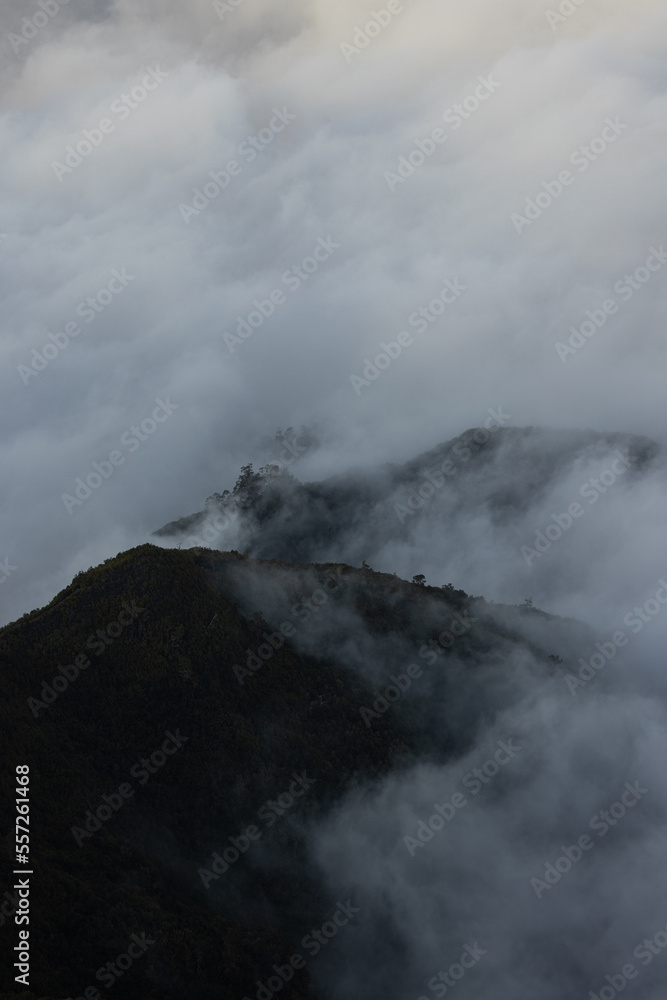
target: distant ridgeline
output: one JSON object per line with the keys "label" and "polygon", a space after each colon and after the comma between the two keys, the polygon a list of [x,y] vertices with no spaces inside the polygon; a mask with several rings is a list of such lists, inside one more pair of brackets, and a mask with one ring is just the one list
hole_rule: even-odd
{"label": "distant ridgeline", "polygon": [[[320,482],[302,483],[292,474],[283,456],[292,454],[285,447],[278,456],[255,472],[252,464],[245,465],[233,489],[208,496],[204,510],[168,523],[154,533],[155,537],[174,539],[186,547],[197,545],[220,549],[238,549],[262,559],[313,562],[340,560],[359,566],[364,558],[377,564],[377,556],[388,543],[412,538],[423,517],[435,518],[440,527],[454,526],[457,519],[482,506],[498,524],[523,516],[541,501],[581,460],[623,453],[630,457],[632,476],[641,473],[658,453],[658,446],[650,440],[626,434],[600,434],[593,431],[561,431],[500,426],[510,418],[499,408],[490,427],[473,429],[401,465],[388,465],[341,474]],[[293,450],[305,447],[306,437],[286,437]],[[276,436],[274,453],[282,443]]]}

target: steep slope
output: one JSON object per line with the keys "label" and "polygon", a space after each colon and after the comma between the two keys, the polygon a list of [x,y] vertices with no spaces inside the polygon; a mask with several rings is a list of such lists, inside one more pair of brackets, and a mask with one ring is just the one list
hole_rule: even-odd
{"label": "steep slope", "polygon": [[375,566],[387,564],[387,554],[402,545],[411,545],[427,520],[430,532],[455,532],[477,514],[488,520],[492,531],[506,532],[536,510],[575,470],[597,461],[614,460],[618,452],[628,454],[634,478],[644,473],[660,450],[651,440],[630,435],[496,426],[471,430],[401,465],[385,466],[369,470],[353,471],[317,483],[301,483],[284,470],[267,466],[258,473],[246,465],[233,490],[210,497],[206,509],[170,523],[154,532],[157,538],[189,545],[204,544],[219,548],[235,547],[258,558],[320,562],[340,559],[358,566],[364,558]]}
{"label": "steep slope", "polygon": [[[485,696],[488,675],[512,659],[547,677],[556,667],[549,654],[573,655],[591,636],[582,626],[552,619],[547,649],[521,625],[539,612],[495,608],[452,588],[437,590],[351,567],[262,563],[231,553],[168,550],[145,544],[77,577],[51,604],[0,631],[1,719],[13,766],[2,773],[3,815],[14,815],[14,765],[30,765],[33,986],[36,995],[76,996],[110,981],[97,974],[138,939],[148,943],[116,988],[126,998],[239,998],[250,995],[297,951],[309,929],[321,927],[354,893],[354,886],[324,884],[308,855],[308,823],[325,813],[353,784],[365,785],[420,758],[446,759],[468,747],[481,720],[503,708],[496,692]],[[290,978],[289,997],[312,998],[318,963],[310,961]],[[11,968],[12,922],[0,929],[3,969]],[[13,827],[4,836],[6,872],[13,866]],[[402,703],[393,707],[383,696],[393,683]]]}

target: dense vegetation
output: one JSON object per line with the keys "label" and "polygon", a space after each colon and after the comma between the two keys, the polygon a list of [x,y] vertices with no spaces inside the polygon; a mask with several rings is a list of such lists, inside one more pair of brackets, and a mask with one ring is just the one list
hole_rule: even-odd
{"label": "dense vegetation", "polygon": [[[299,864],[299,838],[290,835],[292,816],[276,826],[270,845],[282,862],[269,874],[248,856],[206,892],[197,870],[254,819],[262,803],[288,790],[295,771],[317,778],[313,790],[295,805],[294,815],[312,813],[340,794],[355,775],[375,775],[414,749],[390,719],[372,729],[365,726],[357,708],[370,694],[349,670],[293,652],[287,642],[253,684],[240,685],[232,668],[263,642],[265,627],[247,618],[212,579],[242,557],[207,552],[163,550],[147,544],[80,575],[45,608],[0,631],[2,670],[1,722],[13,764],[2,772],[3,816],[13,816],[13,765],[27,762],[31,769],[31,854],[35,868],[30,929],[36,992],[75,997],[96,981],[95,971],[124,950],[133,933],[146,933],[157,942],[125,977],[119,991],[126,997],[241,997],[294,951],[293,943],[314,921],[321,923],[332,902],[304,875],[295,883],[292,866]],[[85,815],[129,780],[136,793],[93,835],[76,842],[71,828],[82,828]],[[136,762],[159,750],[167,732],[181,732],[188,741],[142,786],[129,775]],[[91,662],[49,705],[43,701],[45,686],[83,652]],[[134,606],[135,617],[99,654],[98,629],[110,639],[124,605]],[[15,930],[10,920],[0,932],[4,969],[11,969],[8,951],[15,943]],[[291,982],[291,996],[307,996],[308,975],[304,970]],[[5,871],[11,871],[13,839],[9,825],[5,831]],[[282,914],[282,934],[273,929],[275,911]]]}
{"label": "dense vegetation", "polygon": [[[206,544],[216,548],[238,547],[258,558],[320,562],[343,559],[357,566],[366,558],[373,562],[384,546],[410,542],[421,521],[409,503],[423,504],[416,491],[436,473],[437,497],[428,507],[440,531],[455,530],[458,519],[481,507],[499,524],[524,515],[531,505],[536,505],[574,466],[585,458],[602,457],[618,448],[631,453],[634,476],[642,473],[657,453],[657,444],[634,435],[505,427],[491,431],[475,428],[403,464],[357,470],[318,482],[302,483],[284,463],[270,461],[257,470],[249,463],[243,467],[234,487],[209,495],[203,510],[175,520],[154,532],[159,537],[183,539],[184,545]],[[447,461],[455,472],[448,479],[438,472]]]}
{"label": "dense vegetation", "polygon": [[[503,623],[497,609],[452,587],[436,588],[349,566],[258,563],[248,557],[199,548],[179,551],[142,545],[80,575],[47,606],[0,630],[1,689],[0,716],[11,765],[2,771],[5,872],[13,868],[14,765],[30,765],[32,891],[30,933],[34,996],[77,997],[100,982],[95,972],[126,950],[133,935],[146,935],[155,942],[114,987],[118,995],[131,1000],[253,997],[275,964],[284,966],[309,928],[321,925],[336,902],[307,855],[306,830],[356,782],[369,782],[426,754],[443,758],[464,748],[473,736],[477,717],[489,712],[478,668],[491,659],[499,663],[517,647],[527,650],[546,673],[555,668],[550,653],[522,635],[521,618],[541,613],[531,608],[515,609]],[[428,643],[438,651],[428,690],[436,683],[453,708],[448,722],[434,716],[426,690],[366,724],[359,709],[373,704],[382,685],[350,666],[329,639],[327,656],[314,652],[308,627],[299,625],[250,677],[238,672],[284,621],[293,621],[295,603],[323,590],[335,578],[341,593],[327,604],[332,636],[341,607],[388,674],[405,663],[404,652]],[[206,887],[200,873],[253,823],[262,828],[262,841]],[[288,793],[296,775],[306,775],[307,791],[269,825],[256,820],[265,803]],[[476,624],[445,649],[436,637],[454,615],[474,615]],[[297,972],[283,995],[296,999],[315,997],[308,967]],[[103,794],[122,804],[89,837],[84,821],[103,804]],[[9,919],[0,930],[2,969],[11,969],[17,929]],[[159,754],[168,733],[184,739],[178,750]],[[7,980],[0,998],[13,997],[13,982]],[[128,782],[134,793],[124,799],[117,790]],[[140,766],[157,752],[151,771]],[[343,881],[338,892],[351,895]]]}

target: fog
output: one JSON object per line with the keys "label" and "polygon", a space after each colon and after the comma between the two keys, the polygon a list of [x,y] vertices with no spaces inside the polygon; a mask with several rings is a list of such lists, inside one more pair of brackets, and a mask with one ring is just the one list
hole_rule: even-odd
{"label": "fog", "polygon": [[[16,567],[2,589],[4,621],[45,602],[79,570],[146,538],[159,524],[198,508],[209,492],[231,486],[259,440],[279,427],[330,421],[337,437],[303,475],[318,478],[347,468],[403,460],[484,421],[489,407],[505,406],[516,426],[589,427],[665,437],[662,376],[664,270],[628,292],[626,282],[664,239],[664,8],[649,0],[633,5],[591,0],[553,26],[546,5],[410,3],[362,50],[345,51],[367,22],[355,3],[294,5],[279,11],[264,0],[247,0],[226,12],[208,3],[68,3],[38,27],[23,24],[30,11],[19,0],[3,5],[1,228],[3,483],[0,557]],[[166,396],[178,409],[70,513],[62,498],[73,491]],[[529,227],[510,219],[568,166],[575,180]],[[555,347],[612,298],[619,309],[563,363]],[[235,157],[242,170],[187,223],[180,209]],[[223,338],[270,296],[278,288],[285,299],[233,352]],[[385,177],[439,126],[448,138],[399,184]],[[403,331],[413,342],[366,386],[350,381]],[[312,254],[320,238],[341,244],[296,288],[283,277]],[[621,129],[585,170],[569,157],[601,135],[608,117]],[[449,280],[467,288],[430,323],[410,316],[434,301]],[[84,129],[103,135],[74,168],[65,163],[67,146],[82,143]],[[107,303],[112,271],[132,277]],[[69,324],[82,329],[61,349],[51,343]],[[294,116],[278,133],[274,108]],[[140,89],[149,68],[157,71],[152,90]],[[258,149],[239,145],[265,128]],[[84,303],[97,300],[94,320]]]}
{"label": "fog", "polygon": [[[434,994],[426,984],[458,962],[466,944],[480,947],[485,954],[456,986],[460,997],[553,997],[598,995],[628,962],[635,965],[631,994],[649,1000],[661,996],[665,975],[659,948],[637,954],[635,948],[665,931],[664,878],[665,783],[660,762],[665,751],[665,709],[642,697],[573,700],[562,686],[532,697],[502,716],[470,755],[450,767],[421,767],[340,810],[321,831],[314,851],[335,888],[343,873],[355,883],[361,926],[355,937],[345,935],[327,972],[333,979],[332,995],[414,997]],[[493,760],[500,742],[521,750],[492,777],[493,766],[482,772],[487,784],[462,784],[465,775]],[[638,791],[628,809],[612,808],[626,792],[626,783]],[[434,806],[450,803],[458,791],[465,804],[444,811],[444,825]],[[612,825],[596,815],[611,808]],[[420,831],[428,842],[414,846]],[[437,818],[429,832],[425,825],[434,814]]]}
{"label": "fog", "polygon": [[[232,488],[243,463],[264,461],[261,441],[280,427],[324,427],[320,441],[291,468],[301,483],[347,474],[374,482],[375,506],[337,529],[336,544],[317,539],[317,558],[448,584],[505,606],[531,598],[537,608],[591,625],[602,644],[624,629],[628,644],[581,688],[544,674],[516,652],[485,665],[496,703],[461,757],[445,765],[429,762],[357,793],[311,833],[311,856],[332,886],[356,884],[359,919],[324,957],[317,976],[326,996],[443,996],[427,984],[477,943],[485,953],[455,986],[458,997],[611,997],[613,978],[627,962],[638,966],[626,994],[645,1000],[661,997],[665,956],[633,957],[635,946],[665,930],[665,611],[656,596],[667,573],[665,497],[664,315],[665,311],[665,7],[656,0],[588,0],[555,17],[556,3],[412,1],[378,19],[353,1],[294,3],[127,0],[38,5],[9,0],[1,8],[0,229],[1,368],[0,619],[4,624],[49,601],[78,571],[148,539],[161,524],[201,509],[207,495]],[[485,423],[500,408],[511,426],[572,431],[556,448],[548,432],[521,446],[504,439],[488,462],[459,460],[458,479],[400,520],[411,486],[387,470]],[[458,790],[464,775],[493,757],[499,741],[514,740],[522,750],[412,857],[403,840]],[[334,655],[372,681],[402,648],[369,647],[358,623],[340,613],[322,633],[308,633],[311,652]],[[594,844],[540,899],[530,881],[587,832]],[[623,795],[626,782],[648,789],[602,839],[588,824]],[[235,522],[212,545],[253,549],[259,538]],[[644,461],[612,465],[645,446],[629,434],[657,442]],[[538,553],[538,532],[562,533]],[[432,713],[450,711],[429,686]],[[270,609],[281,585],[256,595]],[[587,662],[597,651],[582,639],[579,655]]]}
{"label": "fog", "polygon": [[[641,498],[659,494],[655,472],[599,516],[600,522],[559,558],[555,541],[551,555],[557,565],[568,558],[573,581],[579,572],[579,589],[570,601],[579,618],[599,624],[597,633],[564,618],[482,601],[473,604],[469,636],[490,648],[481,661],[473,646],[473,662],[448,649],[434,657],[424,644],[433,626],[448,628],[452,617],[434,598],[418,604],[420,634],[397,610],[395,628],[385,634],[381,623],[371,630],[356,608],[368,599],[359,580],[333,568],[317,573],[241,562],[232,574],[236,596],[248,617],[260,610],[271,630],[290,620],[297,628],[291,644],[306,654],[327,657],[356,671],[378,696],[368,698],[367,724],[374,725],[386,713],[411,726],[415,707],[435,738],[457,744],[453,759],[426,761],[359,787],[308,832],[310,858],[333,900],[352,886],[356,920],[311,965],[325,996],[393,997],[397,1000],[446,995],[443,986],[469,997],[602,996],[606,1000],[631,985],[635,996],[647,1000],[661,997],[666,929],[664,861],[667,790],[663,767],[666,733],[664,650],[667,633],[667,579],[648,541],[651,527],[660,535],[660,519]],[[623,573],[630,542],[610,546],[611,535],[627,529],[634,496],[645,523],[634,536],[634,560]],[[405,680],[410,663],[420,665],[419,677],[396,699],[397,675]],[[267,664],[244,684],[265,684],[272,665]],[[491,556],[502,565],[508,551],[497,545]],[[545,668],[546,652],[562,659],[556,667]],[[563,482],[561,496],[571,499],[573,482]],[[515,639],[503,640],[493,631],[498,626]],[[480,521],[490,543],[493,525]]]}

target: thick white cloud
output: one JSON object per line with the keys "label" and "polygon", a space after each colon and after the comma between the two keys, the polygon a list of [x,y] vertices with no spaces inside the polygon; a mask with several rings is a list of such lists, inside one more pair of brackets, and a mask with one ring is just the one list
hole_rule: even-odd
{"label": "thick white cloud", "polygon": [[[545,5],[412,1],[363,49],[346,57],[341,48],[372,15],[354,3],[297,3],[280,10],[266,0],[245,0],[220,16],[210,2],[86,4],[70,0],[25,45],[13,43],[33,9],[12,1],[3,8],[2,224],[0,292],[3,310],[2,376],[4,502],[0,514],[2,557],[20,567],[2,589],[5,621],[46,600],[76,569],[138,540],[162,522],[196,508],[207,493],[230,486],[257,439],[277,427],[330,419],[340,430],[329,467],[405,458],[474,424],[501,401],[516,423],[620,429],[665,438],[663,395],[665,266],[624,303],[612,286],[667,238],[662,193],[665,163],[664,7],[648,0],[633,5],[589,0],[552,30]],[[180,408],[82,507],[68,515],[61,497],[167,394]],[[618,312],[564,364],[553,346],[610,296],[620,300]],[[349,379],[404,329],[414,333],[414,344],[357,397]],[[568,166],[575,180],[520,236],[510,218]],[[232,354],[222,337],[279,287],[286,301]],[[432,300],[449,277],[469,286],[423,334],[406,325],[411,314]],[[25,385],[16,369],[77,318],[83,332]],[[58,181],[52,165],[106,116],[114,125],[88,158]],[[178,209],[234,157],[242,169],[187,225]],[[449,137],[392,192],[384,176],[439,126]],[[75,310],[124,267],[135,279],[88,325]],[[628,125],[583,174],[569,162],[572,152],[600,135],[608,117]],[[341,246],[293,291],[281,277],[310,254],[321,236]],[[442,115],[474,93],[481,77],[497,81],[499,87],[457,128]],[[127,114],[111,108],[156,65],[169,75]],[[272,139],[251,163],[238,144],[257,134]],[[277,108],[297,116],[280,132],[266,132]]]}
{"label": "thick white cloud", "polygon": [[[634,432],[667,442],[664,384],[666,268],[636,272],[667,240],[665,204],[665,5],[657,0],[584,0],[561,22],[546,17],[563,3],[412,0],[360,51],[341,50],[385,3],[249,0],[215,6],[207,0],[71,0],[34,31],[23,19],[43,21],[37,1],[6,0],[0,13],[1,66],[0,263],[1,563],[15,567],[0,588],[0,620],[8,621],[49,600],[77,571],[146,539],[154,527],[198,508],[209,493],[233,486],[240,465],[256,456],[256,441],[280,426],[327,423],[328,443],[295,470],[315,476],[409,458],[485,420],[490,406],[512,414],[512,424]],[[349,983],[338,965],[327,982],[334,995],[374,996],[427,989],[427,979],[456,960],[465,941],[489,942],[489,959],[458,987],[460,997],[560,997],[583,984],[598,992],[644,938],[664,929],[664,619],[658,615],[634,637],[617,682],[572,696],[565,687],[537,691],[525,662],[488,666],[494,694],[511,687],[512,697],[464,760],[396,777],[328,819],[313,845],[333,884],[344,870],[364,902],[361,934],[344,939]],[[426,576],[509,602],[531,594],[538,604],[610,631],[653,596],[664,573],[664,475],[620,483],[528,569],[520,553],[608,459],[605,453],[566,471],[555,487],[500,529],[483,508],[485,481],[450,539],[426,510],[415,522],[414,544],[385,543],[376,568]],[[512,736],[526,745],[517,767],[460,817],[459,824],[413,859],[400,841],[499,739]],[[627,782],[646,781],[652,796],[566,881],[537,901],[528,884]],[[357,394],[350,379],[404,330],[414,337],[390,366]],[[58,178],[52,165],[106,117],[114,125],[79,166]],[[115,451],[122,460],[88,499],[68,513],[62,498]],[[242,168],[188,223],[180,209],[234,158]],[[421,333],[408,319],[441,292],[447,279],[468,287]],[[285,297],[248,339],[230,351],[225,338],[278,288]],[[573,181],[528,225],[512,223],[525,206],[569,168]],[[82,330],[35,375],[18,374],[39,350],[77,321]],[[563,361],[556,349],[612,299],[617,309]],[[298,287],[291,277],[322,239],[340,244]],[[661,995],[663,957],[650,966],[634,995],[651,1000]],[[411,173],[401,159],[428,145],[438,127],[448,135]],[[131,95],[151,67],[167,74],[142,100]],[[511,493],[521,474],[508,461],[495,472]],[[176,407],[162,423],[150,424],[158,399]],[[493,92],[473,110],[481,76]],[[254,156],[240,144],[254,136],[264,148]],[[581,146],[598,156],[582,171]],[[295,117],[280,130],[275,108]],[[86,323],[89,296],[101,311]],[[368,941],[385,964],[368,962]],[[142,441],[129,429],[146,421]]]}

